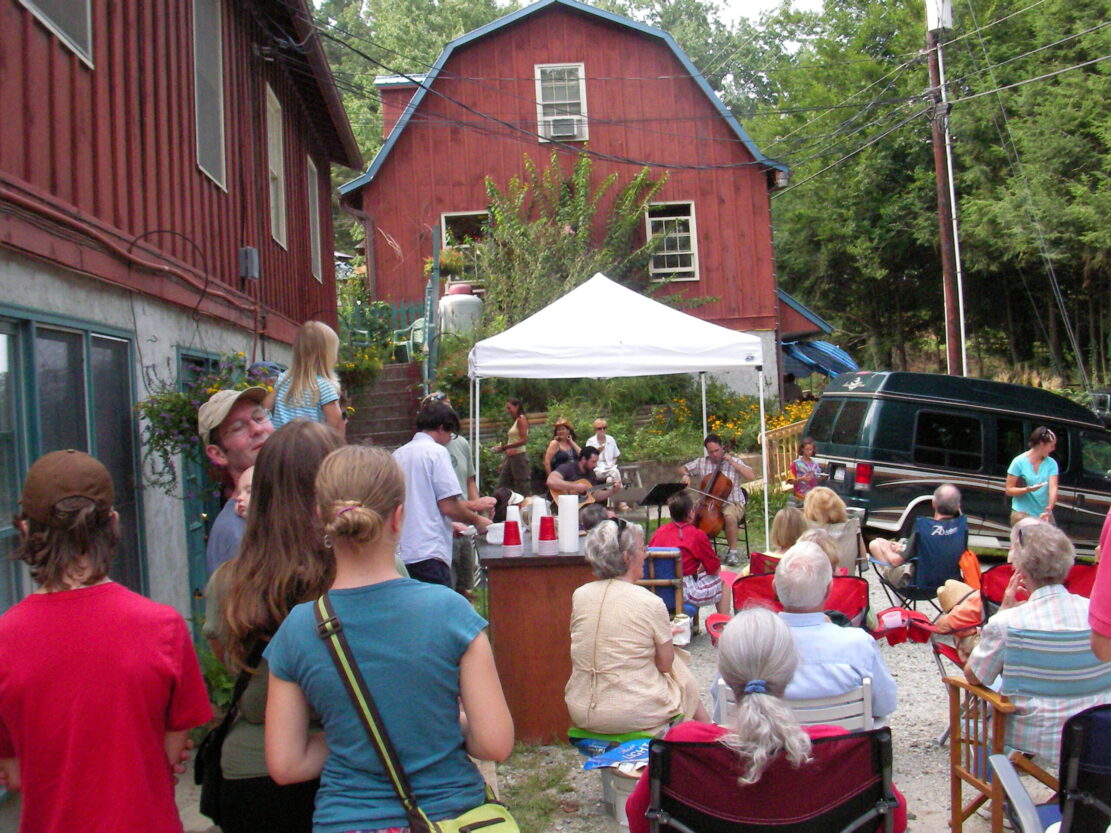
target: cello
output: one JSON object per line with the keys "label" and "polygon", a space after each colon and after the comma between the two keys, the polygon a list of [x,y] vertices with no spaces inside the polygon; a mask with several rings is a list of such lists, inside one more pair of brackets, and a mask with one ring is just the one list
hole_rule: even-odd
{"label": "cello", "polygon": [[720,533],[724,525],[723,507],[733,489],[733,482],[721,471],[726,459],[724,453],[715,470],[703,478],[698,489],[690,487],[692,491],[698,492],[701,496],[694,509],[692,525],[704,532],[710,540]]}

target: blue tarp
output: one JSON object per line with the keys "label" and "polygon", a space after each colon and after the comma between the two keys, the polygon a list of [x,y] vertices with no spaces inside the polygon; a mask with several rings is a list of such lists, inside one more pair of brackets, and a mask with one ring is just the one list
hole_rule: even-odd
{"label": "blue tarp", "polygon": [[816,372],[820,372],[831,378],[845,372],[860,370],[858,366],[847,353],[829,342],[822,341],[782,342],[782,351],[784,355],[784,373],[792,373],[797,377],[804,377]]}

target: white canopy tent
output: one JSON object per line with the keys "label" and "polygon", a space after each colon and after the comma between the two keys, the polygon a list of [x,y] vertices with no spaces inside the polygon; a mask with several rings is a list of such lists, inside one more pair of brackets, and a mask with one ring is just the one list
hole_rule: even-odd
{"label": "white canopy tent", "polygon": [[[537,313],[498,335],[476,343],[469,355],[469,373],[474,385],[471,400],[472,434],[476,473],[479,468],[478,432],[481,378],[609,378],[698,372],[701,378],[703,431],[707,428],[705,372],[750,368],[758,373],[761,436],[765,427],[762,343],[756,336],[715,325],[665,305],[614,282],[599,273]],[[767,454],[763,455],[763,476],[767,484]],[[768,497],[765,487],[765,520]]]}

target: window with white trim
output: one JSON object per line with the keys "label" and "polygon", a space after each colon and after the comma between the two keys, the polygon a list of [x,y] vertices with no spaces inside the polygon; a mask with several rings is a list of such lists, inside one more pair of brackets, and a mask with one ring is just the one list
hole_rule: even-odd
{"label": "window with white trim", "polygon": [[226,182],[224,117],[222,19],[222,0],[194,0],[193,17],[194,85],[197,161],[201,170],[223,188]]}
{"label": "window with white trim", "polygon": [[650,274],[655,277],[676,280],[698,280],[695,215],[693,202],[650,204],[646,216],[648,238],[663,238],[651,260],[649,268]]}
{"label": "window with white trim", "polygon": [[269,193],[272,237],[285,248],[287,235],[284,160],[283,115],[281,105],[270,86],[266,84],[266,116]]}
{"label": "window with white trim", "polygon": [[584,63],[535,65],[535,76],[537,106],[538,132],[542,140],[557,141],[583,141],[588,138],[586,93]]}
{"label": "window with white trim", "polygon": [[441,238],[443,246],[458,249],[465,249],[470,247],[472,241],[481,240],[485,235],[484,227],[489,217],[489,212],[484,211],[476,212],[446,212],[441,215]]}
{"label": "window with white trim", "polygon": [[39,20],[82,59],[88,66],[92,67],[92,37],[91,0],[21,0],[22,4]]}
{"label": "window with white trim", "polygon": [[322,263],[321,259],[322,249],[320,217],[320,192],[318,170],[311,157],[306,157],[307,165],[307,171],[306,184],[308,201],[310,248],[311,268],[312,276],[322,283]]}

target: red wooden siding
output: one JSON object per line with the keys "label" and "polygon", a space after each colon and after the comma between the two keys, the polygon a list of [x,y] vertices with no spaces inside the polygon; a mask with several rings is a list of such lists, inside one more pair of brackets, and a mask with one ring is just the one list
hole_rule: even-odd
{"label": "red wooden siding", "polygon": [[[5,115],[0,122],[0,245],[191,308],[202,298],[200,311],[251,328],[257,316],[263,332],[288,341],[296,325],[312,315],[335,321],[329,154],[289,68],[280,61],[268,62],[253,53],[252,46],[274,43],[240,2],[223,0],[223,30],[226,191],[198,168],[194,120],[192,3],[175,0],[92,0],[93,66],[92,70],[16,0],[0,0],[0,97]],[[288,249],[281,247],[270,235],[264,104],[264,84],[269,83],[283,106]],[[323,283],[311,276],[306,156],[311,155],[319,173]],[[237,251],[244,245],[259,248],[262,276],[259,282],[240,282]],[[182,272],[175,277],[136,267],[114,247]],[[61,212],[50,227],[40,220],[50,211]],[[87,232],[103,236],[96,243]]]}
{"label": "red wooden siding", "polygon": [[[521,156],[526,153],[545,167],[553,145],[537,140],[534,65],[546,63],[585,63],[590,149],[621,157],[687,166],[720,166],[754,161],[752,156],[664,43],[630,28],[556,6],[549,7],[454,51],[433,87],[445,96],[427,95],[374,180],[362,189],[363,206],[377,227],[375,277],[379,297],[387,300],[418,299],[423,289],[422,264],[431,247],[431,232],[444,212],[481,210],[485,204],[484,177],[491,177],[501,186],[523,170]],[[776,309],[767,178],[762,166],[694,170],[671,169],[658,202],[694,202],[697,237],[699,281],[673,283],[667,291],[720,299],[692,311],[696,315],[736,329],[775,329]],[[599,180],[615,171],[626,182],[642,165],[594,159],[595,177]],[[527,133],[518,133],[467,111],[450,100],[462,101],[476,110],[521,126]]]}

